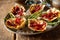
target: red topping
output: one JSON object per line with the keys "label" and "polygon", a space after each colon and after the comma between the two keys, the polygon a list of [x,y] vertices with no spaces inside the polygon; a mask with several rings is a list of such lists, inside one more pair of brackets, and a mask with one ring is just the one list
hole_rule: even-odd
{"label": "red topping", "polygon": [[12,13],[15,15],[18,13],[16,12],[20,10],[18,6],[14,7],[13,6]]}
{"label": "red topping", "polygon": [[21,17],[23,14],[23,9],[22,8],[17,12]]}
{"label": "red topping", "polygon": [[35,11],[37,11],[41,9],[41,7],[42,6],[38,5],[34,7],[36,8]]}
{"label": "red topping", "polygon": [[36,8],[31,11],[33,13],[41,9],[41,6],[39,5],[34,6],[34,8]]}
{"label": "red topping", "polygon": [[13,22],[7,21],[7,24],[11,26],[15,27],[18,26],[13,23]]}
{"label": "red topping", "polygon": [[22,18],[16,18],[15,22],[20,25],[21,19]]}
{"label": "red topping", "polygon": [[18,15],[22,16],[23,14],[23,9],[18,7],[19,6],[15,6],[12,11],[13,14],[15,15],[19,14]]}
{"label": "red topping", "polygon": [[40,23],[38,24],[37,22],[33,21],[30,22],[30,27],[37,29],[35,30],[40,30],[44,29],[43,26],[45,25],[46,27],[46,22],[43,22],[41,25]]}
{"label": "red topping", "polygon": [[30,25],[30,27],[32,27],[36,26],[37,23],[36,22],[31,20]]}
{"label": "red topping", "polygon": [[58,11],[57,13],[53,13],[51,12],[49,13],[41,15],[43,16],[41,17],[46,18],[50,20],[53,19],[53,18],[58,16]]}

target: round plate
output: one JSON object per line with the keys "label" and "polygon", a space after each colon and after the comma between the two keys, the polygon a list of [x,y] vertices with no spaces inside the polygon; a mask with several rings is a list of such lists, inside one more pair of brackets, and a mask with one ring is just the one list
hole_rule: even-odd
{"label": "round plate", "polygon": [[[53,29],[54,28],[59,24],[59,22],[55,22],[57,23],[53,26],[52,25],[48,25],[46,26],[46,30],[43,32],[35,32],[29,29],[27,28],[29,27],[26,27],[20,30],[14,30],[6,27],[6,25],[3,26],[7,29],[7,30],[11,32],[20,34],[25,35],[33,35],[43,33]],[[4,23],[5,25],[5,20]]]}

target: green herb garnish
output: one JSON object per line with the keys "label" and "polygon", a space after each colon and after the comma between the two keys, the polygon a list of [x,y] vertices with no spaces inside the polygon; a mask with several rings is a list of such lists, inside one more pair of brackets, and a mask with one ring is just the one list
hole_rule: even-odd
{"label": "green herb garnish", "polygon": [[4,18],[4,22],[5,21],[10,18],[15,18],[15,17],[12,13],[8,13],[8,15]]}

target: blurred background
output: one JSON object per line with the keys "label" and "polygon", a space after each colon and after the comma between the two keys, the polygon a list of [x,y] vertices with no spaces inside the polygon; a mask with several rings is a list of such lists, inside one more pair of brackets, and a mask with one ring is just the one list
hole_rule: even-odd
{"label": "blurred background", "polygon": [[[29,2],[27,0],[25,4],[25,0],[0,0],[0,40],[60,40],[60,25],[59,25],[54,29],[48,32],[36,35],[26,36],[18,34],[15,34],[6,30],[4,27],[4,19],[3,21],[4,18],[8,13],[12,6],[16,3],[20,3],[24,5],[26,5],[27,4],[28,6],[27,1],[29,3],[31,1],[29,0]],[[47,0],[50,5],[51,2],[53,6],[59,9],[60,7],[60,0],[50,0],[52,1],[48,0]],[[40,2],[41,1],[37,2],[40,3]],[[33,1],[32,3],[34,3]],[[29,5],[30,5],[31,4],[29,4]]]}

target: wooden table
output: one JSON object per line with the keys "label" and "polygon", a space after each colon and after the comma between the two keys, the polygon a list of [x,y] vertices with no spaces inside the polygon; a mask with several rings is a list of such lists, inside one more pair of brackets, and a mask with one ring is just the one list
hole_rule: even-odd
{"label": "wooden table", "polygon": [[58,27],[56,28],[55,29],[45,33],[36,35],[26,36],[18,34],[15,34],[6,30],[4,27],[4,24],[3,19],[6,15],[8,11],[9,13],[10,8],[15,4],[15,0],[0,0],[0,40],[60,40],[60,26],[56,26]]}

